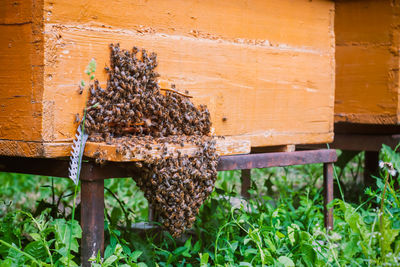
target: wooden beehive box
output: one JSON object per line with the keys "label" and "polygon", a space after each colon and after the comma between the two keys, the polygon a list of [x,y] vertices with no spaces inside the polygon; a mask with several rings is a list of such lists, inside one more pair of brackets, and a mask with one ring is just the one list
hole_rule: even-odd
{"label": "wooden beehive box", "polygon": [[107,78],[103,67],[109,65],[109,44],[119,42],[122,48],[130,48],[134,45],[158,53],[160,81],[165,84],[175,83],[178,88],[188,89],[196,104],[206,104],[210,111],[215,134],[233,137],[254,147],[295,144],[323,143],[332,141],[335,67],[334,56],[334,1],[287,0],[231,1],[176,1],[34,0],[28,1],[4,0],[0,7],[0,154],[39,157],[61,157],[69,154],[69,147],[77,128],[75,121],[76,113],[82,114],[87,96],[77,94],[79,81],[85,78],[84,69],[93,57],[98,65],[96,76],[104,86]]}
{"label": "wooden beehive box", "polygon": [[336,81],[335,104],[335,122],[342,122],[383,125],[400,125],[400,97],[399,76],[400,60],[399,56],[400,48],[400,5],[399,1],[381,0],[367,0],[363,1],[353,0],[341,0],[336,2],[335,24],[336,46]]}

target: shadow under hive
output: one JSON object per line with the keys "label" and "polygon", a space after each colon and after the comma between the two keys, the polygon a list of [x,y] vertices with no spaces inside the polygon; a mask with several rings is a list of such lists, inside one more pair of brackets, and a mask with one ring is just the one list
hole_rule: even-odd
{"label": "shadow under hive", "polygon": [[[163,151],[161,158],[145,157],[144,162],[137,162],[135,168],[137,174],[134,178],[140,189],[144,191],[145,196],[159,214],[164,227],[175,237],[181,235],[184,229],[191,227],[202,204],[212,191],[216,180],[218,155],[216,154],[215,141],[210,135],[211,124],[209,110],[203,105],[197,107],[190,101],[188,92],[183,93],[176,90],[174,85],[162,95],[157,79],[159,75],[155,70],[157,66],[157,57],[155,53],[148,54],[144,49],[140,50],[135,47],[130,51],[120,49],[119,44],[111,45],[110,67],[105,67],[109,75],[106,89],[102,89],[97,79],[90,87],[90,94],[85,122],[85,126],[90,141],[99,142],[106,142],[117,146],[117,153],[133,156],[136,152],[142,153],[153,148],[149,144],[154,143],[161,144],[157,148]],[[187,143],[196,144],[199,148],[195,155],[190,157],[186,155],[169,151],[167,145],[171,143],[183,146]],[[103,162],[102,156],[99,151],[96,161]]]}

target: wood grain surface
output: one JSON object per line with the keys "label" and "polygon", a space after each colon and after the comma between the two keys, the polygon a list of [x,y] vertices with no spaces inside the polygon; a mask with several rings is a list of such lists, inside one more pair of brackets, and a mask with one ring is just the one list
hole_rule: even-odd
{"label": "wood grain surface", "polygon": [[[178,88],[189,91],[195,104],[206,104],[210,111],[215,134],[234,137],[247,142],[253,147],[331,142],[333,135],[333,118],[335,71],[334,46],[334,1],[296,1],[282,0],[260,1],[144,1],[63,1],[7,1],[0,9],[1,20],[0,27],[0,145],[15,142],[41,143],[40,147],[51,147],[57,143],[70,143],[76,131],[75,114],[82,115],[88,93],[78,94],[78,85],[81,79],[87,80],[84,70],[93,57],[97,63],[96,77],[104,87],[107,79],[104,67],[109,65],[109,44],[119,42],[123,48],[129,49],[135,45],[158,53],[160,81],[163,87],[174,83]],[[52,152],[46,153],[39,152],[35,155],[53,156]],[[28,150],[27,156],[33,156],[35,149]]]}
{"label": "wood grain surface", "polygon": [[400,124],[399,57],[399,47],[400,6],[398,2],[386,0],[348,1],[336,1],[335,25],[336,41],[336,81],[335,104],[335,122],[341,122],[379,124]]}

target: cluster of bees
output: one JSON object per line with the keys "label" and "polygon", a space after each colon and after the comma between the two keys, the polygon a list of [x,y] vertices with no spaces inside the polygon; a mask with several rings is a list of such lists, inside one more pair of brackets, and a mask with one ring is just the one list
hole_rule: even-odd
{"label": "cluster of bees", "polygon": [[[216,169],[218,158],[215,147],[215,140],[209,136],[211,127],[210,115],[206,107],[202,105],[196,107],[190,100],[189,92],[181,93],[173,87],[169,89],[160,88],[158,82],[159,74],[154,70],[157,66],[157,57],[155,53],[148,54],[144,49],[140,50],[135,47],[130,51],[120,49],[119,45],[111,44],[110,67],[105,68],[109,75],[106,89],[102,89],[98,81],[91,85],[85,122],[85,126],[90,141],[99,142],[105,142],[115,145],[119,154],[134,157],[138,151],[147,150],[147,155],[142,162],[135,163],[136,169],[135,181],[157,213],[164,227],[175,237],[180,236],[185,229],[191,227],[202,204],[212,191],[217,175]],[[188,156],[178,151],[173,153],[168,150],[169,144],[176,144],[184,148],[186,142],[199,147],[195,155]],[[158,144],[158,148],[161,152],[161,157],[151,157],[154,143]],[[97,161],[102,162],[101,157]]]}
{"label": "cluster of bees", "polygon": [[[217,158],[215,146],[215,141],[210,138],[199,137],[202,141],[202,145],[194,157],[190,157],[184,154],[172,155],[166,154],[166,156],[156,160],[152,161],[137,162],[136,165],[140,171],[140,175],[135,176],[134,179],[155,211],[164,227],[170,232],[172,236],[177,237],[181,235],[185,229],[190,228],[195,220],[200,207],[213,190],[215,181],[217,176]],[[161,150],[168,151],[165,145]]]}
{"label": "cluster of bees", "polygon": [[174,89],[169,89],[166,94],[162,94],[157,79],[160,75],[154,70],[157,66],[157,58],[155,53],[148,54],[143,48],[140,52],[138,48],[134,47],[131,52],[126,50],[121,50],[118,44],[111,46],[111,66],[105,68],[109,75],[106,89],[102,89],[98,81],[91,85],[89,102],[85,125],[91,141],[106,141],[110,138],[128,135],[162,137],[173,135],[207,135],[210,131],[211,124],[210,115],[206,107],[202,105],[195,107],[187,95]]}

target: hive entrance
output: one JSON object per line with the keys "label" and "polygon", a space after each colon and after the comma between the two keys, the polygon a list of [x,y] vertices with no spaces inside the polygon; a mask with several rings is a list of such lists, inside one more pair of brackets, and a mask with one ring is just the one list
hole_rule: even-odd
{"label": "hive entrance", "polygon": [[[158,82],[158,73],[154,70],[157,66],[157,58],[155,53],[148,54],[144,49],[140,50],[135,47],[131,51],[123,50],[118,45],[111,45],[110,67],[105,68],[109,75],[106,89],[102,88],[97,80],[91,85],[85,124],[90,141],[99,142],[105,142],[115,145],[119,154],[132,156],[136,153],[142,153],[153,149],[152,144],[159,144],[156,149],[162,150],[162,158],[157,158],[149,156],[142,162],[135,163],[140,170],[140,175],[134,178],[140,188],[144,192],[146,197],[158,213],[165,228],[174,236],[179,236],[185,228],[190,228],[201,205],[213,189],[217,173],[216,169],[217,157],[214,139],[209,136],[211,126],[210,115],[206,107],[202,105],[196,107],[190,100],[187,93],[177,92],[174,87],[162,94]],[[183,147],[187,143],[194,144],[199,148],[193,157],[179,152],[175,153],[168,150],[168,144],[176,144]],[[102,156],[100,151],[97,155],[97,161],[102,161]]]}

